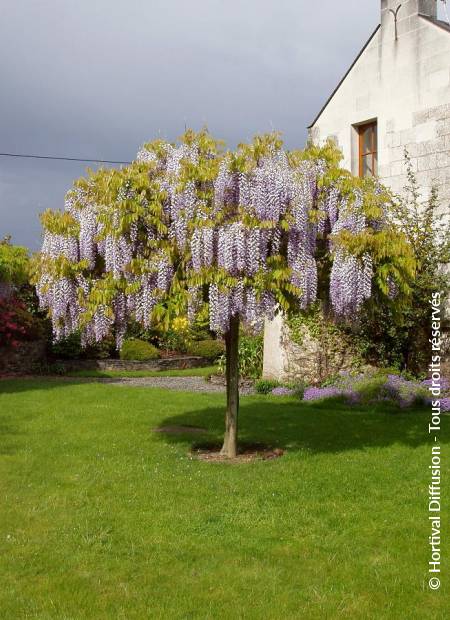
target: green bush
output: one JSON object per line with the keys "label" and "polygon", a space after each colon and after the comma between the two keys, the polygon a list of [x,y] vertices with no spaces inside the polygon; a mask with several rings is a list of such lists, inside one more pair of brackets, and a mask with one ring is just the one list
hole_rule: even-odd
{"label": "green bush", "polygon": [[302,380],[296,380],[289,382],[284,386],[294,391],[294,396],[300,399],[300,400],[303,399],[304,394],[306,387],[306,383]]}
{"label": "green bush", "polygon": [[0,241],[0,283],[8,283],[16,285],[20,285],[24,284],[28,281],[29,271],[29,253],[27,248],[19,246],[12,245],[9,235]]}
{"label": "green bush", "polygon": [[276,387],[280,386],[279,382],[275,380],[265,379],[260,379],[255,382],[255,388],[258,394],[268,394]]}
{"label": "green bush", "polygon": [[261,335],[253,336],[242,333],[240,337],[239,346],[239,360],[240,376],[248,378],[257,379],[261,378],[263,365],[263,338]]}
{"label": "green bush", "polygon": [[92,343],[85,348],[82,347],[80,333],[76,332],[55,343],[50,343],[50,352],[53,357],[60,359],[106,359],[115,355],[115,342],[113,337],[108,337],[99,342]]}
{"label": "green bush", "polygon": [[81,357],[83,350],[81,345],[81,341],[80,334],[76,332],[61,340],[57,342],[51,344],[50,349],[52,356],[61,359],[78,359]]}
{"label": "green bush", "polygon": [[181,353],[186,353],[188,349],[190,341],[189,332],[185,331],[170,329],[159,334],[158,333],[157,339],[158,345],[160,349],[168,351],[175,351]]}
{"label": "green bush", "polygon": [[99,342],[95,342],[89,345],[83,350],[82,357],[88,359],[106,359],[117,356],[116,342],[113,336],[108,336]]}
{"label": "green bush", "polygon": [[428,371],[431,332],[430,309],[430,299],[435,291],[441,291],[441,308],[444,313],[441,327],[444,331],[448,325],[448,313],[446,309],[450,282],[446,265],[450,262],[450,222],[447,210],[438,209],[439,199],[437,188],[433,187],[426,201],[422,201],[422,195],[409,154],[405,150],[406,169],[408,181],[402,196],[395,196],[392,203],[390,216],[400,234],[405,235],[411,246],[416,263],[416,271],[414,279],[410,284],[410,296],[404,299],[402,304],[389,304],[375,295],[363,306],[355,339],[357,345],[365,359],[371,363],[385,366],[392,365],[399,369],[406,369],[415,376]]}
{"label": "green bush", "polygon": [[379,373],[360,380],[355,383],[355,391],[358,395],[361,403],[366,404],[376,401],[379,396],[383,391],[383,386],[385,385],[387,376],[383,374]]}
{"label": "green bush", "polygon": [[120,358],[123,360],[138,361],[145,361],[157,359],[160,357],[158,349],[149,343],[145,341],[137,339],[129,339],[124,341],[120,353]]}
{"label": "green bush", "polygon": [[208,339],[207,340],[195,341],[190,343],[187,348],[187,352],[191,355],[196,356],[207,358],[212,360],[216,360],[219,357],[224,354],[225,346],[223,342],[218,340]]}
{"label": "green bush", "polygon": [[[256,336],[249,335],[241,332],[239,342],[239,372],[241,377],[253,379],[258,379],[262,376],[263,360],[263,339],[262,335]],[[218,360],[219,373],[225,374],[226,362],[226,357],[224,353]]]}

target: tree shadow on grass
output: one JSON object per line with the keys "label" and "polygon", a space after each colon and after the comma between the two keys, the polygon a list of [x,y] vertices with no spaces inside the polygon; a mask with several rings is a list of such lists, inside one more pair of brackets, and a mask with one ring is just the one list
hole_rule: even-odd
{"label": "tree shadow on grass", "polygon": [[45,390],[82,384],[103,383],[113,382],[114,380],[103,379],[100,381],[95,378],[80,378],[64,376],[44,376],[14,376],[2,377],[0,380],[0,395],[4,394],[24,392],[27,391],[44,389]]}
{"label": "tree shadow on grass", "polygon": [[[239,442],[241,446],[248,444],[261,444],[289,451],[306,451],[312,453],[337,453],[351,450],[400,444],[411,447],[417,447],[431,442],[428,432],[429,411],[425,408],[402,410],[393,405],[385,404],[350,406],[337,399],[331,399],[316,403],[306,403],[293,400],[280,402],[270,397],[241,403],[239,418]],[[166,418],[161,422],[161,426],[192,426],[205,428],[205,434],[196,438],[182,433],[171,434],[159,433],[159,438],[167,443],[191,444],[198,446],[209,444],[220,445],[224,429],[224,409],[207,407]],[[450,443],[449,422],[443,417],[440,435],[441,443]]]}

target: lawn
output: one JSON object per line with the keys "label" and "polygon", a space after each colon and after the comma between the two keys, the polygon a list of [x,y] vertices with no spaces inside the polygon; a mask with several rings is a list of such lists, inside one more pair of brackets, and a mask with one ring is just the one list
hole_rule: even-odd
{"label": "lawn", "polygon": [[135,371],[114,370],[110,371],[95,370],[87,370],[71,371],[65,374],[65,376],[83,378],[128,378],[151,377],[162,377],[199,376],[207,377],[218,372],[218,366],[207,366],[197,368],[179,369],[160,371],[139,370]]}
{"label": "lawn", "polygon": [[[264,619],[441,619],[449,616],[450,540],[448,533],[450,489],[447,476],[443,475],[444,524],[442,589],[432,593],[427,588],[428,534],[427,492],[430,456],[426,411],[399,412],[384,406],[350,409],[339,403],[303,404],[293,399],[258,396],[242,398],[241,436],[244,441],[260,441],[287,449],[281,459],[232,465],[191,460],[187,453],[193,440],[219,440],[222,431],[224,396],[215,394],[194,394],[103,384],[44,379],[0,381],[0,581],[0,617],[10,620],[18,618],[59,619]],[[190,424],[208,429],[203,437],[152,433],[155,426]],[[444,458],[448,459],[449,430],[447,418],[441,436]]]}

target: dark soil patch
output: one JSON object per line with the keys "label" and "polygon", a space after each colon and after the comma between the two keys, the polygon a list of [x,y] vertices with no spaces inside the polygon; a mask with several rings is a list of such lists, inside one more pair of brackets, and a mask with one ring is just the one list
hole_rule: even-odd
{"label": "dark soil patch", "polygon": [[198,427],[191,426],[185,425],[187,426],[168,426],[160,427],[152,429],[153,432],[161,433],[174,434],[188,434],[205,433],[206,429]]}
{"label": "dark soil patch", "polygon": [[271,460],[282,457],[284,453],[284,449],[270,447],[262,444],[246,444],[239,446],[237,458],[230,459],[220,453],[221,446],[217,444],[198,444],[193,446],[190,455],[190,457],[211,462],[238,463],[245,463],[263,460]]}

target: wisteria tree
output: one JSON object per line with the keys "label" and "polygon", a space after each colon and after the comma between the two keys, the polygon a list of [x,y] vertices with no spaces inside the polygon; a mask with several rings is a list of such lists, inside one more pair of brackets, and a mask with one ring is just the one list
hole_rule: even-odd
{"label": "wisteria tree", "polygon": [[132,164],[119,170],[100,170],[78,181],[67,195],[65,211],[43,213],[44,238],[42,251],[36,263],[36,283],[41,305],[51,313],[55,340],[80,330],[84,344],[100,340],[114,331],[119,348],[131,318],[149,328],[153,321],[185,314],[191,321],[206,302],[209,306],[210,329],[226,339],[227,407],[223,455],[234,458],[237,451],[237,422],[239,401],[238,348],[240,324],[256,332],[277,313],[306,307],[317,298],[319,274],[325,264],[329,266],[327,297],[336,316],[355,316],[375,286],[387,295],[405,290],[414,268],[406,242],[384,225],[388,196],[374,180],[357,180],[339,167],[336,151],[330,144],[300,152],[285,152],[277,135],[257,137],[250,145],[241,145],[233,152],[221,152],[218,143],[205,131],[198,134],[188,131],[178,145],[157,141],[144,145]]}

